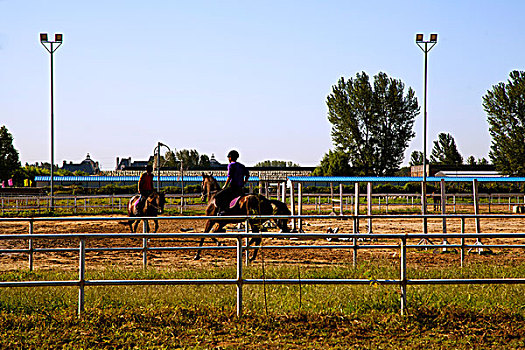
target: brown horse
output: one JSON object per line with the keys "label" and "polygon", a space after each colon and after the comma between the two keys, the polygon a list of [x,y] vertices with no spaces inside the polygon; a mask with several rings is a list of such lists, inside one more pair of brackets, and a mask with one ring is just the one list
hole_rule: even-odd
{"label": "brown horse", "polygon": [[[251,194],[240,197],[235,206],[228,211],[228,215],[235,215],[239,216],[252,215],[290,215],[291,213],[285,203],[275,200],[269,200],[264,196]],[[208,200],[208,205],[206,209],[206,216],[216,216],[218,212],[218,208],[215,203],[215,194],[220,190],[220,186],[214,177],[203,173],[201,200]],[[204,232],[224,232],[224,225],[231,223],[240,223],[245,221],[236,219],[228,220],[212,220],[206,221]],[[289,232],[288,225],[288,219],[275,219],[274,222],[280,228],[282,232]],[[254,219],[250,219],[249,224],[253,232],[259,232],[260,225],[261,227],[264,220]],[[260,245],[261,241],[261,237],[254,237],[249,241],[248,246],[254,243]],[[256,248],[249,261],[253,261],[256,258],[258,250]],[[194,259],[200,259],[200,248],[195,255]],[[199,247],[203,246],[204,238],[200,241]],[[215,239],[214,240],[219,245],[221,244]]]}
{"label": "brown horse", "polygon": [[[128,204],[128,216],[133,218],[134,217],[156,217],[164,211],[165,201],[165,195],[162,193],[152,192],[146,200],[144,206],[140,212],[137,210],[136,203],[140,196],[136,195],[131,198]],[[140,219],[131,219],[127,221],[132,233],[136,232],[138,224],[140,221]],[[156,233],[159,227],[158,220],[154,218],[155,228],[154,232]],[[146,219],[146,224],[147,230],[149,233],[149,224]],[[133,222],[135,224],[133,227]]]}

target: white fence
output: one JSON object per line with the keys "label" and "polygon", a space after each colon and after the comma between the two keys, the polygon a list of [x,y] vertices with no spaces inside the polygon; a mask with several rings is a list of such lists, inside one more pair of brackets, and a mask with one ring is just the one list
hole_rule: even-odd
{"label": "white fence", "polygon": [[[481,238],[492,239],[525,238],[525,233],[464,233],[465,219],[501,218],[525,219],[525,216],[507,215],[449,215],[445,216],[427,215],[378,215],[370,217],[364,216],[360,217],[365,219],[394,218],[426,219],[433,218],[456,218],[461,220],[461,233],[433,234],[392,234],[388,233],[372,234],[347,233],[343,234],[311,233],[253,233],[247,232],[223,233],[142,233],[138,234],[120,233],[33,234],[33,226],[35,222],[46,221],[92,221],[124,220],[128,218],[43,218],[15,219],[1,218],[0,222],[28,222],[28,234],[0,234],[0,241],[13,240],[27,240],[28,249],[1,249],[0,254],[17,253],[28,254],[30,267],[32,269],[34,252],[71,251],[78,252],[78,279],[62,281],[0,281],[0,288],[51,286],[78,286],[78,314],[82,314],[85,304],[85,287],[135,285],[201,285],[208,284],[235,285],[237,297],[237,314],[242,315],[243,293],[243,286],[269,284],[279,285],[296,284],[329,284],[364,285],[376,284],[383,285],[398,285],[401,291],[400,304],[400,312],[404,314],[407,306],[407,285],[491,284],[525,284],[525,278],[448,279],[410,279],[407,270],[407,248],[460,249],[462,262],[465,249],[516,248],[525,248],[524,244],[497,244],[480,246]],[[226,238],[235,239],[237,245],[222,247],[208,247],[215,249],[236,249],[236,278],[210,279],[166,279],[144,280],[88,280],[85,275],[86,267],[86,252],[93,251],[124,250],[141,251],[143,255],[143,263],[146,268],[148,251],[157,250],[181,250],[196,249],[196,247],[149,247],[148,241],[158,239],[189,238],[193,239],[202,238]],[[391,249],[399,251],[400,265],[399,277],[395,279],[250,279],[243,277],[243,254],[253,248],[268,249],[348,249],[353,251],[354,265],[359,249]],[[244,242],[253,237],[285,239],[317,240],[322,239],[342,240],[342,244],[327,243],[322,245],[264,246],[248,248]],[[111,248],[87,248],[86,242],[109,238],[141,238],[143,243],[142,247]],[[76,241],[79,248],[48,249],[44,248],[37,249],[33,248],[33,241],[52,239]],[[211,217],[159,217],[160,220],[205,220]],[[296,216],[288,218],[297,219],[334,219],[333,216]],[[418,240],[428,242],[433,239],[442,240],[442,244],[409,244],[409,241]],[[398,243],[385,245],[371,243],[374,239],[391,240]],[[258,217],[235,217],[244,220],[253,219],[286,218],[288,217]],[[449,244],[447,239],[460,239],[460,244]],[[339,219],[356,220],[355,216],[338,216]],[[466,244],[466,239],[476,239],[476,244]]]}

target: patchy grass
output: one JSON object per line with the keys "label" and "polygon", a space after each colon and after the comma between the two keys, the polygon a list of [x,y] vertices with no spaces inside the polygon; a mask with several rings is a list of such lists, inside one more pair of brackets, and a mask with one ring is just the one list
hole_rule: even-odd
{"label": "patchy grass", "polygon": [[[525,348],[525,285],[425,286],[408,286],[408,316],[399,316],[399,287],[373,284],[373,279],[398,277],[397,266],[367,263],[353,267],[346,265],[300,268],[301,278],[365,278],[371,281],[370,285],[356,286],[269,285],[244,287],[244,315],[238,319],[235,314],[235,287],[210,285],[194,286],[132,286],[86,287],[86,311],[79,319],[76,314],[77,287],[7,288],[0,289],[0,348],[28,349],[55,348],[81,349],[94,348],[144,348],[167,349],[175,348],[210,349],[281,349],[416,348]],[[87,279],[235,278],[234,268],[219,268],[196,270],[122,270],[114,268],[88,272]],[[453,267],[410,268],[410,278],[444,278],[515,277],[525,275],[525,266],[487,266],[473,264],[462,269]],[[0,280],[8,281],[76,279],[76,273],[57,271],[27,272],[0,273]],[[268,266],[264,272],[265,278],[296,278],[299,273],[297,266]],[[245,278],[262,278],[263,272],[259,265],[245,268]]]}

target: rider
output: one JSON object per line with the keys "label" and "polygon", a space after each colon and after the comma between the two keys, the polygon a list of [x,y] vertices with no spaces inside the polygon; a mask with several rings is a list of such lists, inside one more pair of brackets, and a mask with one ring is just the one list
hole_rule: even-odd
{"label": "rider", "polygon": [[146,199],[153,193],[154,189],[153,177],[152,170],[152,165],[148,164],[145,168],[145,172],[141,174],[138,184],[138,190],[140,195],[139,200],[137,204],[137,209],[139,212],[143,209]]}
{"label": "rider", "polygon": [[231,150],[227,155],[229,163],[227,170],[227,178],[222,190],[215,195],[215,202],[219,210],[219,215],[223,215],[229,208],[230,201],[237,197],[244,195],[244,185],[248,182],[249,176],[249,172],[245,166],[237,161],[239,154],[236,150]]}

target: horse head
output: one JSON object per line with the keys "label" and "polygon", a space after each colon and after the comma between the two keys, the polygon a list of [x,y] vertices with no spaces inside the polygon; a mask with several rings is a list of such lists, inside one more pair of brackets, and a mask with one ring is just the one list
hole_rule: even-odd
{"label": "horse head", "polygon": [[162,213],[164,211],[165,201],[165,195],[166,194],[162,193],[153,192],[146,200],[146,202],[144,208],[144,213],[153,213],[155,216]]}
{"label": "horse head", "polygon": [[212,197],[221,189],[220,186],[217,181],[213,176],[203,173],[202,172],[201,193],[201,200],[202,202],[211,201]]}

